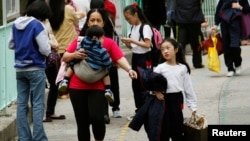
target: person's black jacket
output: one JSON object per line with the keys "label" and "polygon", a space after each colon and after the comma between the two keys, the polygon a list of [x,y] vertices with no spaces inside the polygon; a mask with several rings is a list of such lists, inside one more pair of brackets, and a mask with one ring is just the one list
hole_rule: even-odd
{"label": "person's black jacket", "polygon": [[153,26],[157,28],[158,27],[161,25],[164,25],[166,22],[167,16],[166,18],[166,13],[165,0],[143,0],[143,11],[145,15],[151,24]]}
{"label": "person's black jacket", "polygon": [[205,19],[202,10],[202,1],[200,0],[176,0],[176,3],[174,15],[174,20],[177,24],[180,23],[188,24],[191,23],[201,23],[205,21]]}
{"label": "person's black jacket", "polygon": [[[130,128],[134,130],[139,131],[142,126],[143,125],[150,141],[159,141],[160,139],[162,127],[162,121],[164,116],[165,108],[165,101],[161,101],[157,99],[155,95],[153,95],[147,94],[145,101],[143,105],[137,112],[135,116],[129,125]],[[140,81],[143,86],[148,92],[151,91],[160,91],[164,93],[166,93],[167,85],[167,79],[161,74],[155,72],[154,73],[152,69],[146,69],[138,67],[137,68],[139,73],[138,73]]]}
{"label": "person's black jacket", "polygon": [[[223,10],[222,7],[223,9],[224,7],[224,11],[227,6],[229,8],[227,9],[232,9],[231,6],[233,2],[236,2],[236,0],[219,0],[219,1],[216,8],[215,15],[215,25],[219,25],[219,24],[222,20],[221,16],[220,15],[221,10]],[[248,3],[248,0],[239,0],[239,3],[243,8],[242,12],[245,13],[250,13],[250,7]]]}
{"label": "person's black jacket", "polygon": [[132,121],[130,122],[129,127],[134,130],[137,131],[139,131],[142,126],[143,124],[145,129],[145,130],[149,139],[149,141],[159,141],[160,139],[162,127],[162,121],[164,116],[165,106],[165,102],[163,101],[158,100],[155,95],[148,95],[146,98],[144,105],[139,109],[136,114]]}

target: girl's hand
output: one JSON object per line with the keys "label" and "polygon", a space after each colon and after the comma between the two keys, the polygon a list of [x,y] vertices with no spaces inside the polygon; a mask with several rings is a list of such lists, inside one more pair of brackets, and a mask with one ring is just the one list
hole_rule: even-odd
{"label": "girl's hand", "polygon": [[218,32],[217,26],[215,24],[211,29],[211,35],[215,36]]}
{"label": "girl's hand", "polygon": [[162,92],[158,91],[155,91],[154,93],[158,100],[164,100],[164,96]]}
{"label": "girl's hand", "polygon": [[129,38],[121,37],[121,41],[124,43],[127,48],[131,49],[132,48],[130,44],[131,43],[131,39]]}
{"label": "girl's hand", "polygon": [[123,38],[125,37],[121,38],[121,41],[126,44],[129,43],[133,42],[132,41],[132,39],[130,38]]}

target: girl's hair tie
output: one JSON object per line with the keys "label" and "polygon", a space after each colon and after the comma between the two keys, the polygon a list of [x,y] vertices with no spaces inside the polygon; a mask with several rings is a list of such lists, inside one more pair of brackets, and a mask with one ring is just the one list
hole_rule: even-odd
{"label": "girl's hair tie", "polygon": [[132,5],[135,9],[137,6],[138,6],[136,2],[133,2]]}

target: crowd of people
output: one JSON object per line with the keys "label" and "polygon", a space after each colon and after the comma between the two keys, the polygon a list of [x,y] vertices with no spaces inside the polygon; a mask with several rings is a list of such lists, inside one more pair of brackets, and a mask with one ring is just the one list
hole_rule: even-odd
{"label": "crowd of people", "polygon": [[[120,109],[120,97],[118,68],[120,68],[127,72],[132,82],[132,88],[135,105],[135,113],[126,119],[136,122],[136,116],[141,110],[149,96],[153,95],[154,99],[164,103],[168,108],[161,111],[162,121],[160,125],[162,132],[157,133],[161,141],[172,140],[183,141],[183,116],[182,109],[185,98],[190,111],[195,115],[197,110],[197,100],[191,79],[191,69],[185,58],[185,45],[190,44],[192,51],[192,64],[195,70],[205,68],[202,59],[202,51],[200,47],[202,36],[201,28],[209,26],[202,11],[202,0],[178,0],[174,1],[170,0],[143,0],[142,8],[135,2],[123,8],[123,16],[130,26],[127,36],[121,38],[121,42],[132,51],[131,66],[120,47],[120,43],[114,38],[117,34],[115,29],[117,12],[115,4],[109,0],[28,0],[24,14],[15,20],[13,26],[9,43],[9,48],[15,50],[15,64],[17,79],[17,122],[18,140],[48,140],[42,122],[53,122],[53,120],[65,120],[67,116],[58,114],[55,110],[58,97],[62,96],[70,99],[73,109],[77,127],[77,136],[79,141],[90,141],[91,130],[96,141],[103,141],[106,133],[106,124],[110,124],[109,106],[112,106],[113,118],[121,118]],[[221,29],[224,60],[228,71],[226,76],[230,77],[240,74],[242,61],[240,47],[243,39],[247,45],[248,37],[242,37],[240,23],[240,16],[230,17],[230,23],[221,17],[221,10],[236,10],[240,13],[250,13],[250,8],[248,0],[219,0],[215,12],[215,25],[210,29],[217,32],[219,24]],[[168,82],[165,91],[149,91],[143,87],[140,74],[138,68],[149,69],[163,76]],[[150,54],[154,27],[159,30],[163,26],[165,33],[165,38],[160,45],[160,49],[163,60],[159,65],[151,69]],[[60,83],[56,83],[58,72],[62,62],[68,64],[67,71],[64,78]],[[54,51],[58,53],[60,60],[48,65],[45,60]],[[33,129],[30,129],[27,119],[27,114],[30,100],[33,116]],[[90,67],[93,72],[80,74],[75,67]],[[49,91],[47,101],[45,101],[45,92],[46,78],[49,84]],[[83,78],[79,75],[88,75],[96,79],[93,83]],[[100,70],[104,71],[99,79],[94,73]],[[143,40],[140,36],[139,28],[144,25],[142,30]],[[175,37],[170,37],[171,28]],[[154,122],[159,117],[151,117]],[[146,131],[149,138],[151,132]],[[154,15],[162,15],[160,18]]]}

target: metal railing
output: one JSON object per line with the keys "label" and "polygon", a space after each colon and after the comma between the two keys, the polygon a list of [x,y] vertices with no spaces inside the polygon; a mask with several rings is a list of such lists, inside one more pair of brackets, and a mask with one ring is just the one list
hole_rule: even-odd
{"label": "metal railing", "polygon": [[205,17],[205,19],[207,19],[211,27],[212,26],[214,25],[214,16],[217,3],[217,0],[204,0],[202,7],[203,12]]}
{"label": "metal railing", "polygon": [[5,108],[14,101],[15,101],[17,96],[16,85],[16,79],[15,77],[16,75],[14,67],[14,51],[9,49],[8,48],[8,42],[11,26],[11,24],[9,24],[4,27],[0,28],[0,41],[1,45],[0,58],[0,99],[0,109],[4,114],[6,113],[6,109]]}

